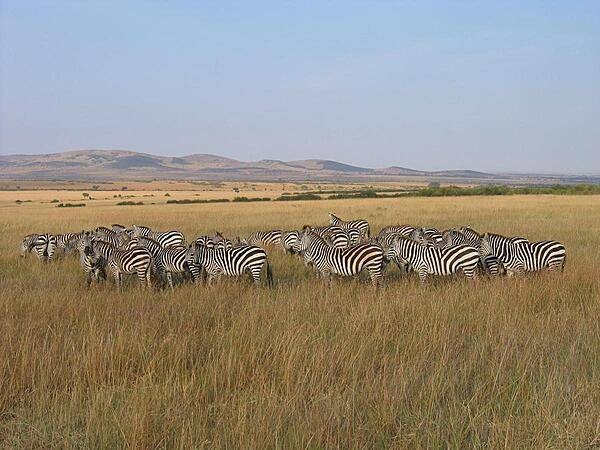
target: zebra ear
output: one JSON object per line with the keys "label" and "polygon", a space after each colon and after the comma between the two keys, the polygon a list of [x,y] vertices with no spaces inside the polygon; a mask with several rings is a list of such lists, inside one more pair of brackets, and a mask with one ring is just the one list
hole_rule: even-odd
{"label": "zebra ear", "polygon": [[302,227],[302,231],[305,233],[307,233],[313,230],[311,228],[310,225],[305,225]]}

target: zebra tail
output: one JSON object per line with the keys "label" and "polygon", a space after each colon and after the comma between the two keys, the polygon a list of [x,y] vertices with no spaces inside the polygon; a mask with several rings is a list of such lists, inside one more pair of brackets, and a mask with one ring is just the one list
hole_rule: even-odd
{"label": "zebra tail", "polygon": [[270,287],[273,286],[273,275],[271,267],[268,261],[266,263],[267,285]]}

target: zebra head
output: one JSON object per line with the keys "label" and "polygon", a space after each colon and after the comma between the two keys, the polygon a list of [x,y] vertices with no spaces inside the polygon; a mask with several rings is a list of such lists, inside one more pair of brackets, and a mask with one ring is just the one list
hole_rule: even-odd
{"label": "zebra head", "polygon": [[148,227],[144,226],[141,226],[133,224],[132,227],[132,233],[133,237],[144,236],[148,236],[152,230]]}
{"label": "zebra head", "polygon": [[422,244],[410,238],[399,235],[394,238],[392,244],[385,252],[384,257],[389,261],[395,261],[397,265],[407,272],[410,266],[410,259],[411,249]]}
{"label": "zebra head", "polygon": [[330,224],[333,225],[337,225],[343,222],[342,219],[341,219],[332,213],[329,213]]}
{"label": "zebra head", "polygon": [[23,257],[28,253],[32,251],[39,236],[36,234],[31,234],[24,237],[20,245],[20,256]]}
{"label": "zebra head", "polygon": [[489,234],[486,232],[482,237],[479,249],[481,257],[485,257],[494,253],[493,252]]}

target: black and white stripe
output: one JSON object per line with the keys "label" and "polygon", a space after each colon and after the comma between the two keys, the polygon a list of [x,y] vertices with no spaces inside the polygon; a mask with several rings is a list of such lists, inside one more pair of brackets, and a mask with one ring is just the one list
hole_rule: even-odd
{"label": "black and white stripe", "polygon": [[84,233],[80,236],[68,242],[73,243],[78,251],[80,264],[86,276],[86,283],[88,287],[91,283],[93,279],[98,282],[101,280],[106,280],[106,261],[103,256],[96,255],[91,252],[86,252],[86,248],[91,244],[92,237],[90,233]]}
{"label": "black and white stripe", "polygon": [[294,254],[295,252],[294,247],[299,241],[301,233],[296,230],[292,230],[288,231],[284,231],[282,234],[280,244],[284,252],[287,253]]}
{"label": "black and white stripe", "polygon": [[225,249],[209,248],[197,245],[195,243],[190,246],[193,261],[196,263],[208,274],[208,283],[210,284],[214,279],[218,278],[222,275],[231,276],[240,276],[249,271],[255,283],[259,283],[261,279],[261,272],[264,265],[267,273],[266,277],[268,286],[272,284],[272,273],[270,268],[265,250],[256,246],[244,246]]}
{"label": "black and white stripe", "polygon": [[161,246],[165,247],[181,245],[185,245],[185,239],[184,235],[180,232],[175,230],[160,232],[156,232],[147,227],[143,226],[133,225],[132,236],[140,236],[149,237],[155,240],[161,244]]}
{"label": "black and white stripe", "polygon": [[331,274],[343,276],[354,276],[366,269],[369,273],[372,283],[376,286],[381,282],[382,275],[383,250],[379,245],[371,243],[360,244],[344,249],[333,248],[309,227],[306,227],[294,249],[301,254],[307,264],[313,264],[317,272],[330,284]]}
{"label": "black and white stripe", "polygon": [[498,257],[506,269],[509,276],[522,272],[533,272],[545,269],[552,271],[557,270],[563,270],[566,262],[566,250],[563,244],[557,241],[547,240],[549,241],[531,242],[524,238],[516,237],[511,238],[496,234],[490,233],[485,233],[482,238],[480,251],[482,256],[486,256],[492,254]]}
{"label": "black and white stripe", "polygon": [[400,264],[408,263],[418,274],[422,285],[425,281],[428,275],[450,275],[462,271],[468,279],[473,279],[480,260],[479,252],[475,247],[460,245],[447,248],[441,248],[429,245],[423,245],[411,239],[403,237],[397,237],[395,243],[386,251],[386,257],[391,260],[395,260]]}
{"label": "black and white stripe", "polygon": [[109,243],[101,240],[91,239],[85,247],[86,254],[97,258],[101,257],[106,260],[107,266],[115,281],[118,288],[122,286],[122,274],[137,274],[139,280],[142,285],[151,286],[151,276],[152,268],[154,264],[152,254],[146,248],[138,247],[122,250],[115,247]]}
{"label": "black and white stripe", "polygon": [[21,242],[20,247],[20,253],[21,257],[23,257],[28,253],[32,252],[34,248],[34,246],[39,236],[39,234],[30,234],[25,236]]}
{"label": "black and white stripe", "polygon": [[370,238],[370,228],[369,224],[366,220],[362,219],[358,219],[347,221],[343,220],[332,213],[330,213],[329,216],[331,225],[338,226],[345,229],[355,229],[359,230],[360,234],[360,239],[366,239]]}
{"label": "black and white stripe", "polygon": [[[474,230],[470,229],[468,234],[456,229],[449,229],[442,232],[442,247],[446,248],[458,245],[468,245],[477,248],[479,251],[481,248],[481,240],[482,236]],[[494,276],[503,275],[505,272],[504,267],[498,257],[492,254],[481,256],[480,262],[483,272],[489,275]]]}
{"label": "black and white stripe", "polygon": [[57,247],[57,241],[55,235],[47,233],[39,234],[36,239],[32,245],[32,249],[36,254],[41,261],[46,262],[50,262],[53,258],[55,251]]}
{"label": "black and white stripe", "polygon": [[246,238],[241,240],[240,242],[247,245],[255,245],[263,247],[264,246],[280,245],[282,236],[282,230],[270,230],[268,231],[257,231],[252,233]]}

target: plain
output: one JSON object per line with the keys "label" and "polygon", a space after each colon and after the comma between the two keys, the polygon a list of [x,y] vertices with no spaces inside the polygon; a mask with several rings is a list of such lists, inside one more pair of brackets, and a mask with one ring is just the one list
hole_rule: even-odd
{"label": "plain", "polygon": [[[82,208],[55,208],[49,203],[0,204],[0,241],[0,442],[3,447],[147,447],[265,448],[270,447],[426,447],[589,448],[600,444],[600,197],[596,196],[521,196],[515,197],[421,198],[234,204],[113,206],[101,202]],[[384,287],[376,292],[363,280],[336,280],[328,290],[300,261],[277,250],[269,251],[276,281],[275,288],[255,287],[246,281],[226,281],[212,287],[181,285],[174,291],[143,291],[131,283],[121,294],[110,284],[87,288],[76,258],[66,258],[44,266],[33,257],[19,258],[18,245],[23,235],[41,231],[59,233],[115,223],[148,225],[157,229],[180,229],[190,238],[217,230],[233,237],[261,229],[299,229],[302,225],[326,223],[328,211],[345,218],[366,218],[375,232],[384,225],[405,223],[447,227],[469,224],[477,229],[527,237],[531,240],[556,239],[566,244],[568,254],[566,272],[505,279],[436,280],[422,289],[414,278],[402,279],[395,268],[388,270]]]}

